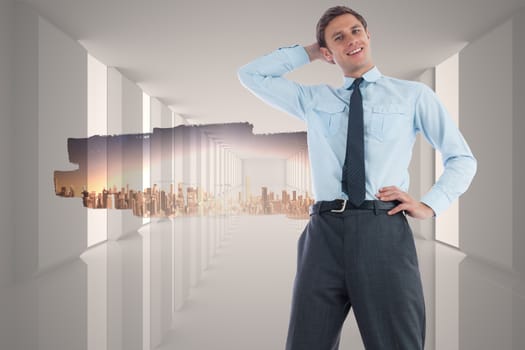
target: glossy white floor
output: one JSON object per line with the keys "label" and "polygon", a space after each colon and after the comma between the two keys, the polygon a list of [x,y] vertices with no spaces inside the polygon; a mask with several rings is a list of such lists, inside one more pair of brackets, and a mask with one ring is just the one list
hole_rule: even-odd
{"label": "glossy white floor", "polygon": [[[101,244],[87,251],[80,259],[70,262],[12,289],[13,311],[10,320],[16,320],[17,349],[32,350],[82,349],[97,350],[168,349],[187,350],[284,350],[292,286],[296,265],[296,242],[307,221],[286,219],[282,216],[222,218],[190,218],[153,223],[118,241]],[[427,314],[427,340],[425,349],[452,350],[525,350],[525,283],[510,273],[475,260],[450,247],[415,238],[424,285]],[[344,327],[340,349],[364,349],[354,318],[351,312]]]}

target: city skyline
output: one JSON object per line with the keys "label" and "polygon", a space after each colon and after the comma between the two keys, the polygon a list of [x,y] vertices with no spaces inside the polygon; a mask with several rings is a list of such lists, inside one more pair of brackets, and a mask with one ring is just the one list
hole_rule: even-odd
{"label": "city skyline", "polygon": [[[177,183],[177,191],[171,182],[169,192],[155,184],[141,191],[130,189],[129,184],[119,190],[116,185],[98,192],[84,190],[80,192],[84,207],[91,209],[103,209],[132,210],[133,215],[141,217],[155,217],[159,218],[166,217],[215,215],[230,214],[265,215],[284,214],[292,218],[307,218],[309,207],[315,200],[309,196],[308,192],[299,194],[297,190],[288,191],[283,189],[280,195],[272,191],[268,191],[268,187],[260,187],[260,195],[253,195],[249,192],[236,191],[236,197],[232,191],[217,198],[197,186],[185,186],[181,183]],[[78,197],[69,189],[62,187],[55,195],[68,198]],[[246,189],[245,185],[237,188]]]}

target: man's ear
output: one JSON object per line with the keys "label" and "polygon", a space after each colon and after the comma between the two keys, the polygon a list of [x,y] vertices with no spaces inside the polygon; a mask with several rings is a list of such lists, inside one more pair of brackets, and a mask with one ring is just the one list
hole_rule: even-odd
{"label": "man's ear", "polygon": [[335,64],[335,62],[333,60],[333,56],[329,49],[325,47],[320,47],[320,51],[321,53],[325,59],[327,61],[333,64]]}

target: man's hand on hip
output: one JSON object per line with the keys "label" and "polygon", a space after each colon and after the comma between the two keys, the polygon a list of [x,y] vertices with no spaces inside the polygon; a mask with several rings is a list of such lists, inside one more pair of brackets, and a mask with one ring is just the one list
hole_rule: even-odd
{"label": "man's hand on hip", "polygon": [[401,202],[401,203],[387,213],[391,215],[395,214],[403,210],[410,216],[419,219],[424,219],[429,218],[434,216],[434,212],[432,208],[423,203],[418,201],[411,197],[408,193],[403,191],[395,186],[388,186],[379,189],[379,193],[375,195],[379,200],[384,201],[390,201],[397,200]]}

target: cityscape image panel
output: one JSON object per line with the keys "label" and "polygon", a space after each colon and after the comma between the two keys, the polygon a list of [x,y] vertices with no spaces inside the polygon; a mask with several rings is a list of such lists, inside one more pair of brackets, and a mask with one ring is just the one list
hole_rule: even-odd
{"label": "cityscape image panel", "polygon": [[[60,197],[81,199],[84,207],[91,209],[131,210],[133,215],[141,217],[172,217],[192,215],[214,215],[235,214],[260,215],[283,214],[292,218],[307,218],[309,207],[314,201],[310,189],[310,178],[306,132],[263,134],[253,134],[253,125],[246,123],[231,123],[227,124],[183,125],[171,128],[155,128],[152,133],[98,136],[68,139],[67,145],[70,162],[78,165],[78,169],[70,171],[55,170],[54,175],[55,194]],[[143,174],[146,169],[150,174],[150,183],[144,185]]]}

